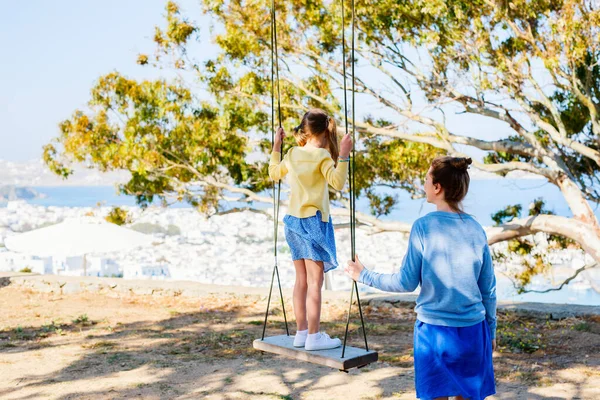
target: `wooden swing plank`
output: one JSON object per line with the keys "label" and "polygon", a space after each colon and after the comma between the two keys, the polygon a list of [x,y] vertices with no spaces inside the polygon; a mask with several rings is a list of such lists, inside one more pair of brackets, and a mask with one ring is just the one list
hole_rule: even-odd
{"label": "wooden swing plank", "polygon": [[254,340],[253,347],[258,350],[281,355],[291,358],[310,363],[318,364],[345,371],[352,368],[365,366],[378,360],[378,353],[372,350],[368,351],[361,348],[346,346],[344,358],[341,358],[342,352],[342,347],[326,350],[312,351],[308,351],[303,348],[297,348],[293,346],[294,336],[280,335],[279,336],[267,337],[263,340],[259,339]]}

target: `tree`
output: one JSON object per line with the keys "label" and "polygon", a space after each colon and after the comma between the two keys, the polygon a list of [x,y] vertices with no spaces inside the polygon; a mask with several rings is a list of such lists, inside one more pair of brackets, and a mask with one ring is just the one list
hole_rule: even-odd
{"label": "tree", "polygon": [[[600,226],[589,202],[599,203],[600,137],[600,34],[600,12],[591,0],[474,0],[383,0],[377,3],[357,2],[357,65],[365,74],[356,77],[356,96],[378,103],[381,113],[353,122],[359,131],[357,190],[370,199],[374,215],[388,214],[397,201],[377,194],[377,187],[403,188],[418,198],[427,164],[435,154],[465,155],[459,149],[467,146],[487,152],[484,160],[474,162],[475,168],[500,175],[518,171],[537,175],[560,188],[573,214],[571,218],[539,213],[525,218],[517,218],[488,230],[490,244],[541,232],[566,237],[580,244],[596,261],[600,261]],[[203,10],[219,24],[212,37],[221,50],[215,58],[202,62],[189,51],[195,40],[205,40],[209,37],[183,16],[175,3],[167,2],[166,27],[155,29],[156,54],[139,56],[140,65],[168,66],[195,76],[214,100],[210,102],[197,101],[183,82],[136,82],[114,73],[102,78],[93,90],[89,113],[77,112],[61,125],[62,135],[45,149],[45,160],[56,172],[67,175],[70,160],[85,161],[100,169],[127,168],[133,177],[121,190],[136,195],[142,204],[173,193],[205,210],[218,211],[218,200],[229,193],[238,193],[248,203],[273,200],[257,194],[273,184],[267,180],[265,161],[250,162],[248,156],[253,151],[269,152],[269,113],[271,88],[270,1],[202,0]],[[321,107],[343,120],[339,89],[343,86],[341,51],[341,11],[339,2],[291,0],[276,2],[283,126],[291,128],[308,107]],[[474,114],[506,124],[513,134],[490,142],[450,130],[444,120],[445,112],[458,108],[465,114]],[[360,214],[359,219],[379,230],[408,231],[407,225]],[[345,193],[332,193],[332,199],[347,205]]]}

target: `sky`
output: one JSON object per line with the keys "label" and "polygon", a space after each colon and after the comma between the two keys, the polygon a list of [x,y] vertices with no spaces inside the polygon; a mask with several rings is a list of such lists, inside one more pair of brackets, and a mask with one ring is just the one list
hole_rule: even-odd
{"label": "sky", "polygon": [[[0,1],[0,159],[12,161],[27,161],[41,158],[42,146],[58,135],[58,123],[71,115],[75,109],[85,107],[91,89],[98,77],[115,70],[134,78],[156,78],[162,74],[158,71],[136,65],[138,53],[152,53],[154,49],[152,38],[154,26],[162,23],[165,0],[105,0],[101,1],[61,0],[57,1],[29,0],[25,1]],[[199,8],[196,1],[180,1],[182,9],[200,17]]]}
{"label": "sky", "polygon": [[[85,108],[91,88],[100,76],[115,70],[131,78],[148,79],[160,77],[164,72],[135,64],[139,53],[152,53],[154,49],[152,38],[154,27],[162,23],[166,0],[120,0],[89,1],[61,0],[52,2],[43,0],[0,1],[0,144],[0,160],[22,162],[41,158],[42,146],[58,135],[58,122],[68,118],[77,108]],[[485,139],[491,139],[507,135],[510,131],[501,123],[475,116],[459,116],[450,111],[446,116],[448,126],[458,134],[466,134]],[[215,54],[208,37],[208,18],[202,17],[196,0],[178,1],[185,15],[200,25],[204,42],[195,49],[203,54]],[[375,114],[380,107],[371,100],[363,105],[362,110],[373,109]],[[482,152],[470,149],[466,153],[481,158]]]}

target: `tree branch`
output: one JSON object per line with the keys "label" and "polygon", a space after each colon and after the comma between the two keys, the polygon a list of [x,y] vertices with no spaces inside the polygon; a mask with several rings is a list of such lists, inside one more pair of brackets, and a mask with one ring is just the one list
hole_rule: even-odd
{"label": "tree branch", "polygon": [[[505,111],[504,113],[482,106],[480,101],[470,96],[463,95],[457,91],[453,91],[454,99],[463,105],[468,113],[481,115],[505,122],[518,134],[526,139],[529,144],[513,150],[513,154],[518,154],[526,156],[538,157],[542,157],[548,154],[548,153],[534,135],[529,132],[510,114],[509,110],[504,107],[493,105]],[[512,149],[509,148],[501,151],[511,152]]]}
{"label": "tree branch", "polygon": [[597,264],[590,265],[586,265],[576,270],[574,274],[561,283],[558,287],[551,288],[544,290],[528,290],[524,289],[522,293],[547,293],[553,291],[558,291],[562,289],[565,285],[567,285],[574,279],[582,272],[586,270],[594,268],[599,266],[599,264],[595,263]]}
{"label": "tree branch", "polygon": [[553,215],[538,215],[522,219],[515,219],[510,222],[497,227],[490,227],[486,229],[489,244],[491,245],[495,243],[533,234],[539,232],[554,234],[570,238],[574,240],[581,245],[583,249],[591,255],[596,260],[600,260],[600,229],[596,228],[593,224],[587,223],[571,218]]}
{"label": "tree branch", "polygon": [[[468,156],[455,150],[452,146],[445,142],[430,135],[424,135],[408,134],[383,128],[378,128],[366,123],[358,123],[355,125],[367,132],[379,135],[391,137],[409,141],[428,144],[434,147],[442,149],[446,151],[450,154],[457,157],[468,157]],[[529,163],[521,162],[512,162],[493,164],[486,164],[476,161],[472,164],[477,168],[481,170],[498,174],[504,174],[516,170],[520,170],[542,176],[553,182],[558,177],[555,173],[547,169],[539,168]],[[515,148],[526,149],[525,145],[512,142],[508,144],[504,141],[492,142],[488,142],[476,139],[449,134],[447,138],[454,143],[467,144],[476,147],[488,150],[494,148],[503,151],[509,151],[509,146]]]}
{"label": "tree branch", "polygon": [[267,216],[269,219],[273,220],[273,215],[264,210],[261,210],[248,206],[244,207],[235,207],[228,210],[217,212],[211,216],[219,215],[220,216],[234,213],[247,211]]}
{"label": "tree branch", "polygon": [[593,160],[600,167],[600,152],[589,147],[579,142],[562,135],[560,133],[553,125],[544,121],[532,108],[522,96],[516,94],[515,98],[521,106],[525,109],[536,124],[538,126],[550,135],[550,136],[556,143],[572,149],[578,153]]}

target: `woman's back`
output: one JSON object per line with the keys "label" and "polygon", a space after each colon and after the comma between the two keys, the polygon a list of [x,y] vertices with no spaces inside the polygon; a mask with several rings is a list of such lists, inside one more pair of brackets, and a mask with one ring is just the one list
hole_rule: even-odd
{"label": "woman's back", "polygon": [[399,272],[395,274],[379,274],[363,268],[359,281],[385,291],[398,292],[412,292],[421,284],[421,289],[415,309],[418,319],[426,323],[436,325],[460,327],[472,325],[487,319],[491,329],[495,331],[496,298],[495,293],[495,279],[491,257],[485,233],[480,224],[467,214],[435,211],[417,220],[413,225],[409,239],[408,249]]}
{"label": "woman's back", "polygon": [[495,297],[495,285],[490,253],[485,233],[480,224],[469,215],[437,211],[418,219],[414,226],[422,241],[422,267],[420,277],[421,291],[417,301],[416,311],[423,322],[441,325],[468,326],[485,319],[487,303],[491,297]]}

